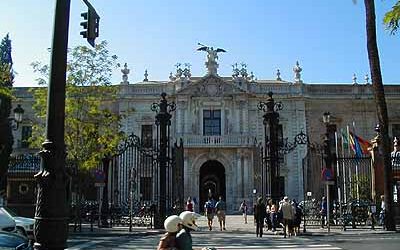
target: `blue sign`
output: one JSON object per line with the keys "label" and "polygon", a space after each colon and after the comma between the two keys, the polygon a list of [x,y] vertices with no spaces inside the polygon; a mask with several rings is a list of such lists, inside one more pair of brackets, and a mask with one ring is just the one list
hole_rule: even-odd
{"label": "blue sign", "polygon": [[96,182],[104,182],[105,180],[105,173],[101,170],[96,170],[95,173],[95,178]]}
{"label": "blue sign", "polygon": [[322,179],[326,181],[333,180],[333,171],[329,168],[324,168],[322,172]]}

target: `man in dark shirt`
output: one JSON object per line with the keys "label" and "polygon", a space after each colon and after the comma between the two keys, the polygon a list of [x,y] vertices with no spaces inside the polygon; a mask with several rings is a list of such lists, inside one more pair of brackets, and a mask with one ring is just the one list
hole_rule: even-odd
{"label": "man in dark shirt", "polygon": [[220,230],[226,230],[225,224],[226,218],[226,213],[225,215],[226,207],[226,203],[223,201],[222,196],[219,196],[219,200],[216,204],[216,208],[217,216],[220,226]]}
{"label": "man in dark shirt", "polygon": [[254,214],[256,225],[256,234],[257,238],[258,236],[262,237],[264,224],[264,220],[266,216],[266,207],[261,196],[257,200],[257,204],[255,205]]}

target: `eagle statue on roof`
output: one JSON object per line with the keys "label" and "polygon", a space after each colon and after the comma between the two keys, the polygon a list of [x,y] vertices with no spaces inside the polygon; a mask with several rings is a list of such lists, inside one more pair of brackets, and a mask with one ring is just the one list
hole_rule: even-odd
{"label": "eagle statue on roof", "polygon": [[207,56],[208,61],[205,63],[207,68],[209,72],[209,74],[217,74],[218,62],[217,64],[218,54],[216,53],[222,52],[226,52],[226,50],[219,48],[215,49],[212,47],[206,46],[200,43],[197,44],[202,47],[198,47],[197,51],[205,51],[208,53]]}

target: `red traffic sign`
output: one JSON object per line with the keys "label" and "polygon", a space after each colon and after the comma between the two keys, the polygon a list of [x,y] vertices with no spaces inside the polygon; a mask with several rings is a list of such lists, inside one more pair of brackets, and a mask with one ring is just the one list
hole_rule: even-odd
{"label": "red traffic sign", "polygon": [[322,176],[321,174],[322,180],[327,181],[333,180],[333,173],[332,169],[328,168],[324,168],[322,172]]}

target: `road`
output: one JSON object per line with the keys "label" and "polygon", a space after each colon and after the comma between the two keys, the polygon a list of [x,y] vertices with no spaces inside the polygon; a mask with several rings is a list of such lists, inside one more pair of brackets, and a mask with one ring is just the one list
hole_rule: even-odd
{"label": "road", "polygon": [[[218,249],[272,249],[287,250],[300,249],[305,250],[309,249],[318,250],[327,250],[342,249],[361,250],[372,249],[377,250],[381,249],[390,250],[398,250],[400,245],[400,234],[374,234],[352,235],[313,236],[301,236],[288,238],[284,239],[281,235],[276,235],[268,234],[261,238],[257,238],[253,233],[247,232],[230,231],[222,232],[204,232],[194,232],[192,235],[194,248],[209,247],[215,247]],[[75,236],[68,240],[69,250],[92,249],[156,249],[161,234],[151,234],[149,235],[143,235],[105,236],[98,237],[94,236]]]}
{"label": "road", "polygon": [[[228,216],[227,231],[217,231],[217,227],[212,231],[207,230],[205,219],[199,221],[200,231],[192,232],[193,244],[194,249],[199,249],[203,247],[214,247],[218,249],[256,249],[261,250],[268,249],[291,250],[306,250],[310,249],[315,250],[334,250],[338,249],[361,250],[373,249],[398,250],[400,245],[400,233],[387,233],[380,230],[373,231],[369,230],[364,230],[354,231],[348,230],[344,232],[337,230],[328,235],[326,231],[316,230],[308,230],[308,234],[302,235],[295,237],[285,238],[281,235],[276,235],[270,232],[265,233],[262,239],[256,237],[253,223],[244,224],[240,216]],[[144,230],[133,233],[129,233],[125,231],[117,233],[114,231],[110,233],[107,232],[87,234],[71,234],[68,241],[68,250],[95,249],[156,249],[161,235],[160,231],[154,230]]]}

